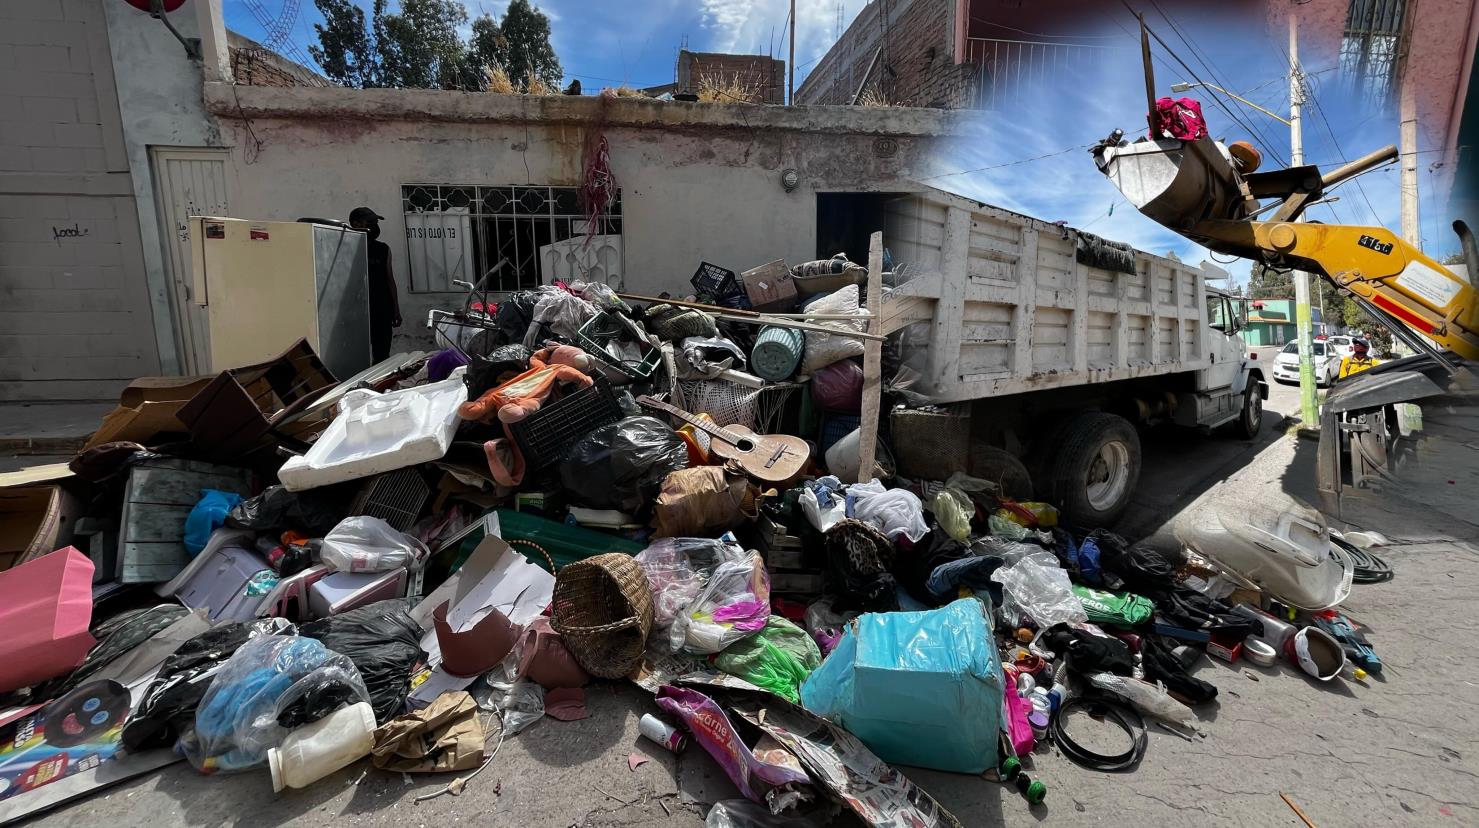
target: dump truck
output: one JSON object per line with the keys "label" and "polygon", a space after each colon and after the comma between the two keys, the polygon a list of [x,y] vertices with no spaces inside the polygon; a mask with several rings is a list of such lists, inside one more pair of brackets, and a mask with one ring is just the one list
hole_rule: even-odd
{"label": "dump truck", "polygon": [[1142,465],[1140,429],[1161,421],[1209,431],[1223,428],[1248,439],[1259,433],[1268,386],[1264,372],[1237,334],[1247,317],[1241,299],[1208,286],[1208,271],[1075,230],[935,189],[857,203],[859,225],[882,228],[898,282],[882,301],[879,332],[896,336],[905,375],[918,376],[908,389],[951,409],[957,419],[924,424],[926,431],[968,423],[968,436],[938,444],[909,426],[910,412],[896,412],[892,438],[905,474],[910,453],[930,455],[935,471],[954,469],[999,482],[1018,497],[1029,491],[1059,508],[1066,523],[1081,527],[1112,526],[1132,501]]}

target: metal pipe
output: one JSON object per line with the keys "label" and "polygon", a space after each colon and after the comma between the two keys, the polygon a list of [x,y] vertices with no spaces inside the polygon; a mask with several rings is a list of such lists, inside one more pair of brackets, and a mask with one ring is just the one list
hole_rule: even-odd
{"label": "metal pipe", "polygon": [[1388,145],[1383,148],[1372,152],[1360,158],[1351,161],[1322,175],[1322,186],[1327,189],[1381,164],[1389,162],[1398,158],[1400,153],[1395,145]]}

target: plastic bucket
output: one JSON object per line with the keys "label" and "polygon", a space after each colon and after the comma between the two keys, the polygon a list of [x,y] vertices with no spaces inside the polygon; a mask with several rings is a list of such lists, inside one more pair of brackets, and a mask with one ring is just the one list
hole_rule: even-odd
{"label": "plastic bucket", "polygon": [[751,370],[762,379],[777,382],[789,379],[796,370],[801,358],[804,342],[804,334],[801,330],[769,326],[761,330],[751,351]]}

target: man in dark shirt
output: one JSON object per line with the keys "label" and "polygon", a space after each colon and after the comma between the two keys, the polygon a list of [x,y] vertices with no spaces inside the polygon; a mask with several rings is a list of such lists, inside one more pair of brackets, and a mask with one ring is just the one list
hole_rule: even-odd
{"label": "man in dark shirt", "polygon": [[376,363],[389,358],[393,329],[401,326],[402,322],[398,301],[398,290],[393,276],[390,247],[379,239],[381,217],[370,208],[361,206],[350,213],[349,222],[353,228],[365,231],[368,237],[368,299],[372,353],[372,361]]}

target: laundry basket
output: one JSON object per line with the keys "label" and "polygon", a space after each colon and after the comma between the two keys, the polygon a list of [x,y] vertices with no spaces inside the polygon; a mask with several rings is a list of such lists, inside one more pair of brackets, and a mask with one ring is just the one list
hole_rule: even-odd
{"label": "laundry basket", "polygon": [[653,622],[653,602],[644,570],[631,556],[619,553],[608,553],[565,565],[557,573],[552,602],[552,628],[562,636],[565,646],[585,670],[593,676],[616,679],[625,677],[639,666]]}

